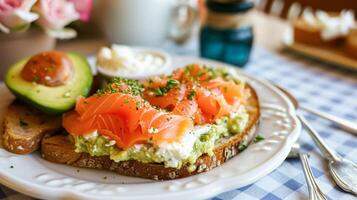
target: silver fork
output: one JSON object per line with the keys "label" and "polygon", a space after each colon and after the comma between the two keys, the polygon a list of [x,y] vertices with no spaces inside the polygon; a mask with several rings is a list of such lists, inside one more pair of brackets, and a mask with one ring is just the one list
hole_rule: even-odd
{"label": "silver fork", "polygon": [[300,158],[306,181],[308,187],[309,195],[309,199],[312,200],[327,200],[327,199],[322,192],[317,183],[310,167],[308,159],[308,154],[300,151],[300,145],[297,143],[295,143],[292,148],[288,156],[288,158]]}

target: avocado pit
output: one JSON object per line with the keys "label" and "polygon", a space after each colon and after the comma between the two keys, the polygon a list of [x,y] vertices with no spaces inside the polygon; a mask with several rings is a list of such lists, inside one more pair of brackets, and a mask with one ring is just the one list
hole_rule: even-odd
{"label": "avocado pit", "polygon": [[33,82],[44,85],[50,87],[60,86],[65,84],[72,77],[73,71],[73,65],[71,61],[68,56],[64,53],[57,51],[49,51],[47,52],[43,52],[33,56],[29,60],[22,69],[21,73],[21,77],[25,80],[29,82]]}

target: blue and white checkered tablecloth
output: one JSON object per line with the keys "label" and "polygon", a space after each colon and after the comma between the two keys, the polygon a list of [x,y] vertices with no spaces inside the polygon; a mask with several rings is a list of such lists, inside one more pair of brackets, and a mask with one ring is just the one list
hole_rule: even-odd
{"label": "blue and white checkered tablecloth", "polygon": [[[357,123],[357,72],[338,69],[335,67],[285,52],[279,54],[262,49],[256,48],[253,52],[250,64],[243,69],[248,73],[257,77],[270,79],[291,90],[301,103],[310,107],[339,116]],[[287,160],[280,167],[267,176],[248,186],[223,193],[213,198],[215,200],[242,199],[246,200],[261,199],[269,200],[288,199],[308,199],[308,193],[302,169],[299,160]],[[348,200],[357,198],[344,192],[336,186],[327,171],[327,164],[322,158],[321,154],[314,144],[312,140],[304,130],[299,140],[304,151],[306,151],[311,155],[310,160],[315,177],[322,190],[329,199]],[[357,163],[357,137],[349,133],[340,130],[327,121],[318,118],[305,112],[307,118],[315,129],[319,132],[329,146],[336,150],[343,156]],[[0,187],[0,199],[16,200],[31,199],[4,187]]]}

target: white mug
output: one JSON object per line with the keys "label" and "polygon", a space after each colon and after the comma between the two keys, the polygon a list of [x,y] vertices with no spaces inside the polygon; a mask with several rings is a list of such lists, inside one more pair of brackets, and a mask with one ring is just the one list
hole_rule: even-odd
{"label": "white mug", "polygon": [[98,0],[95,9],[96,17],[99,23],[99,26],[106,37],[111,42],[129,45],[144,46],[158,46],[162,44],[170,37],[174,39],[178,42],[183,41],[189,36],[196,17],[193,7],[189,6],[186,2],[175,0]]}

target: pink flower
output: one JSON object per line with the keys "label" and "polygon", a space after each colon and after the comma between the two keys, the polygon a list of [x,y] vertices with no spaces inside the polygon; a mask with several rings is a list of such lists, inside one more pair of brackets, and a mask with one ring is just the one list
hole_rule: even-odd
{"label": "pink flower", "polygon": [[39,0],[36,4],[33,9],[36,12],[40,15],[39,19],[37,20],[37,24],[46,29],[51,29],[58,30],[62,29],[67,25],[72,22],[79,19],[79,15],[77,12],[73,3],[66,0]]}
{"label": "pink flower", "polygon": [[31,8],[36,1],[37,0],[0,0],[0,31],[7,33],[11,32],[12,31],[20,31],[25,29],[29,26],[31,22],[35,21],[38,17],[38,15],[34,13],[30,12]]}
{"label": "pink flower", "polygon": [[92,0],[68,0],[74,3],[75,8],[79,14],[80,16],[80,20],[84,22],[85,22],[89,21],[92,8],[93,2]]}

